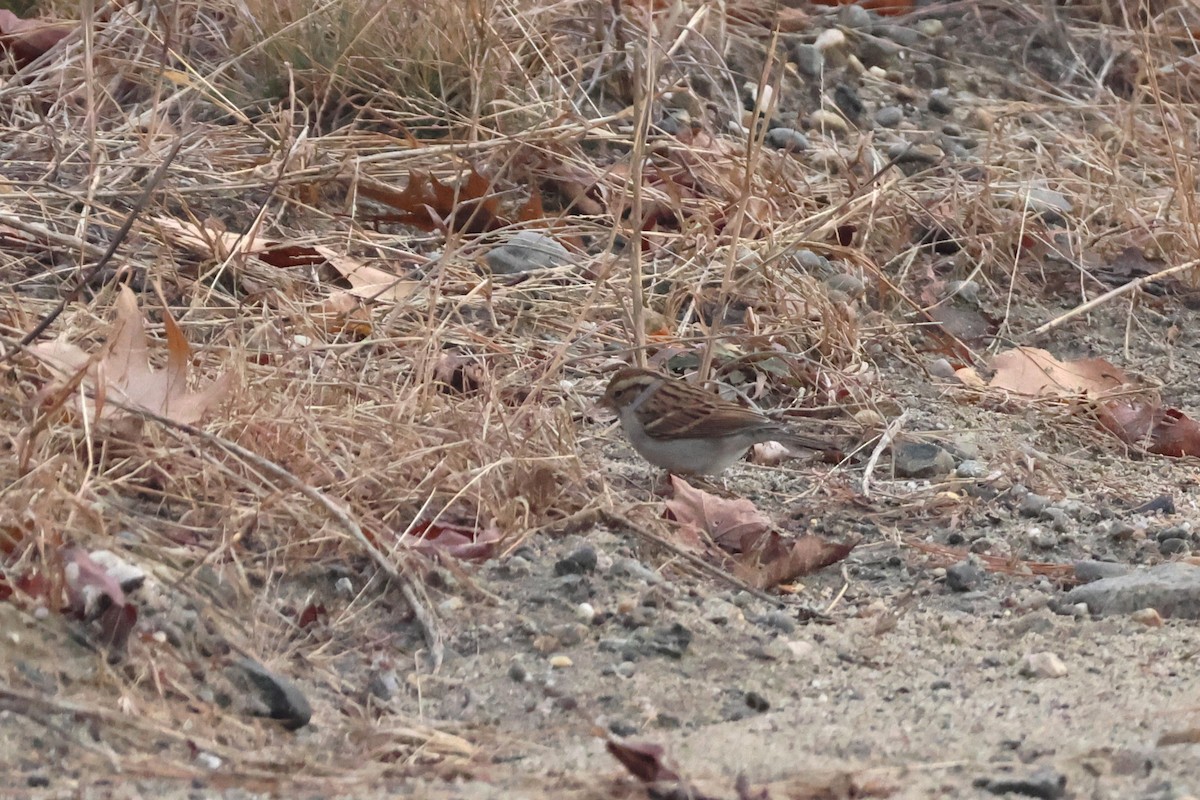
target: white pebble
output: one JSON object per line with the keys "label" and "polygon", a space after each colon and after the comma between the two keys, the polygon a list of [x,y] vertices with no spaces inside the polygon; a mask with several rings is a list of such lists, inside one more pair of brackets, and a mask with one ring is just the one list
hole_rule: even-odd
{"label": "white pebble", "polygon": [[814,43],[818,51],[824,52],[830,49],[837,48],[844,48],[846,44],[846,35],[840,30],[835,28],[825,30],[820,33]]}

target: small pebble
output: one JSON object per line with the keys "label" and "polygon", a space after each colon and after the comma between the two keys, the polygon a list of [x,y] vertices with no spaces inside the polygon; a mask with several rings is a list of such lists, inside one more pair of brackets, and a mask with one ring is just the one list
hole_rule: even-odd
{"label": "small pebble", "polygon": [[976,589],[986,579],[986,572],[974,560],[964,560],[953,565],[945,570],[945,581],[947,588],[955,592],[967,592]]}
{"label": "small pebble", "polygon": [[846,35],[839,29],[833,28],[822,31],[817,37],[814,43],[815,48],[822,53],[835,49],[845,49],[847,42]]}
{"label": "small pebble", "polygon": [[1163,619],[1157,610],[1153,608],[1145,608],[1134,612],[1130,615],[1133,620],[1148,627],[1157,628],[1163,626]]}
{"label": "small pebble", "polygon": [[800,73],[809,77],[818,77],[822,72],[824,65],[824,55],[812,44],[798,44],[793,48],[792,59]]}
{"label": "small pebble", "polygon": [[335,583],[334,588],[336,593],[342,596],[347,597],[353,596],[354,590],[352,581],[347,577],[340,577]]}
{"label": "small pebble", "polygon": [[202,768],[210,771],[214,771],[220,768],[223,764],[223,760],[214,754],[205,751],[201,751],[196,754],[194,761]]}
{"label": "small pebble", "polygon": [[579,620],[585,624],[591,624],[594,620],[596,616],[596,610],[590,603],[584,602],[577,605],[575,610],[576,616]]}
{"label": "small pebble", "polygon": [[510,665],[507,672],[509,678],[516,683],[523,683],[528,680],[528,672],[524,665],[517,661],[513,661]]}
{"label": "small pebble", "polygon": [[956,467],[955,472],[956,476],[963,479],[972,480],[980,480],[986,477],[988,471],[986,465],[982,462],[977,460],[969,459],[962,462]]}
{"label": "small pebble", "polygon": [[947,93],[941,92],[935,92],[930,95],[927,105],[930,112],[941,115],[949,114],[954,110],[954,105],[952,100]]}
{"label": "small pebble", "polygon": [[785,127],[777,127],[769,130],[765,138],[765,143],[770,147],[788,152],[800,152],[809,149],[809,140],[803,133],[794,129]]}
{"label": "small pebble", "polygon": [[636,671],[636,666],[634,662],[630,661],[623,661],[615,667],[615,674],[626,679],[632,678]]}
{"label": "small pebble", "polygon": [[1022,662],[1019,673],[1027,677],[1050,678],[1058,678],[1068,675],[1068,670],[1066,666],[1058,656],[1050,652],[1041,652],[1026,655]]}
{"label": "small pebble", "polygon": [[1164,555],[1176,555],[1190,552],[1190,545],[1187,540],[1179,538],[1170,538],[1158,543],[1159,552]]}
{"label": "small pebble", "polygon": [[916,28],[920,33],[928,37],[933,38],[942,35],[944,31],[944,24],[940,19],[934,18],[926,18],[917,23]]}
{"label": "small pebble", "polygon": [[549,663],[552,668],[559,669],[569,668],[569,667],[573,666],[573,661],[567,655],[556,655],[550,658]]}
{"label": "small pebble", "polygon": [[875,122],[882,127],[889,128],[895,128],[903,121],[904,117],[903,111],[900,107],[892,105],[893,106],[885,106],[877,110],[875,114]]}
{"label": "small pebble", "polygon": [[808,119],[809,125],[812,128],[822,132],[826,131],[844,134],[849,132],[849,128],[845,120],[838,113],[825,109],[819,109],[811,113]]}

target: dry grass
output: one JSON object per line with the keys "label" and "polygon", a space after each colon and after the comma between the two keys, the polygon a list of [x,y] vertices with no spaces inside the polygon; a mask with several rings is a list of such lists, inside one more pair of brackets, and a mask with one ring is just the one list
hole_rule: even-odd
{"label": "dry grass", "polygon": [[[8,574],[50,563],[63,542],[122,547],[184,595],[204,597],[199,567],[216,568],[238,599],[220,624],[243,647],[280,666],[302,659],[328,675],[327,661],[301,652],[304,634],[278,609],[280,584],[339,564],[370,573],[363,546],[321,506],[255,464],[178,430],[149,423],[136,434],[80,425],[72,414],[41,415],[46,373],[13,347],[105,247],[176,137],[186,143],[111,266],[137,288],[160,286],[196,352],[194,373],[236,372],[238,388],[205,429],[262,457],[345,508],[385,557],[408,564],[396,542],[434,521],[499,532],[507,541],[618,495],[606,481],[589,411],[605,370],[640,353],[649,318],[669,321],[649,350],[732,374],[771,358],[764,404],[871,405],[871,358],[908,357],[902,331],[929,275],[974,279],[999,296],[1029,302],[1046,259],[1065,259],[1076,271],[1074,291],[1097,293],[1096,267],[1130,245],[1179,261],[1200,257],[1195,175],[1197,118],[1187,79],[1198,60],[1185,10],[1173,6],[1130,29],[1073,20],[1070,47],[1106,48],[1115,55],[1060,86],[1032,81],[1018,100],[978,103],[982,181],[950,167],[903,173],[862,135],[823,140],[813,158],[799,159],[761,147],[761,132],[689,142],[644,131],[673,92],[704,94],[708,129],[724,133],[746,79],[795,90],[798,81],[766,29],[717,19],[714,6],[661,13],[649,24],[637,6],[617,25],[608,2],[506,0],[370,3],[247,2],[106,7],[94,37],[70,36],[60,52],[0,87],[0,266],[6,279],[0,305],[7,369],[0,381],[0,430],[12,456],[2,464],[2,528],[16,541]],[[383,209],[359,198],[365,182],[402,187],[419,171],[458,181],[473,167],[508,209],[538,192],[551,210],[537,223],[578,247],[574,264],[514,279],[488,278],[480,258],[504,230],[480,235],[375,224]],[[327,324],[314,314],[345,283],[317,267],[274,267],[244,253],[189,254],[150,221],[160,214],[253,237],[332,248],[419,283],[407,302],[362,304],[368,330]],[[114,292],[109,281],[70,305],[51,331],[86,345],[103,338]],[[834,293],[794,261],[798,248],[811,248],[867,282],[875,310]],[[1073,205],[1069,232],[1053,232],[1024,205],[1030,184],[1061,192]],[[110,679],[145,709],[168,693],[139,673]],[[965,246],[944,260],[911,241],[924,228],[945,229]],[[735,74],[720,57],[732,49],[757,52],[765,73]],[[458,391],[439,382],[454,363],[468,370],[475,391]],[[381,590],[358,597],[340,618],[347,626],[376,603]],[[656,209],[674,221],[641,231],[630,211]],[[570,183],[588,185],[595,208],[571,208]],[[439,736],[424,728],[403,758]],[[144,292],[143,309],[162,320],[151,291]],[[1008,334],[1019,335],[1027,320],[1005,319]]]}

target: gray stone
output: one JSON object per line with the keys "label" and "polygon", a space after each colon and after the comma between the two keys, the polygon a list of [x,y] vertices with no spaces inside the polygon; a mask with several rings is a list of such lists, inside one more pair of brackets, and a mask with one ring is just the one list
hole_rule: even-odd
{"label": "gray stone", "polygon": [[494,274],[516,274],[540,268],[559,266],[569,263],[572,259],[570,254],[563,245],[553,238],[536,231],[524,230],[516,233],[505,242],[493,248],[485,254],[484,259]]}
{"label": "gray stone", "polygon": [[947,92],[935,92],[930,95],[927,105],[930,112],[941,115],[950,114],[954,108],[954,104],[952,99]]}
{"label": "gray stone", "polygon": [[1174,555],[1190,553],[1190,545],[1187,540],[1179,538],[1169,538],[1159,542],[1159,551],[1164,555]]}
{"label": "gray stone", "polygon": [[862,280],[852,275],[845,273],[835,273],[825,279],[824,284],[832,290],[841,292],[852,298],[857,298],[864,294],[865,290],[865,285]]}
{"label": "gray stone", "polygon": [[880,24],[873,27],[873,34],[883,37],[904,47],[915,47],[921,43],[924,37],[919,31],[903,25],[885,24]]}
{"label": "gray stone", "polygon": [[810,77],[820,77],[824,67],[824,55],[813,44],[796,44],[792,50],[792,59],[801,74]]}
{"label": "gray stone", "polygon": [[809,149],[809,140],[803,133],[792,128],[784,127],[777,127],[769,130],[765,138],[765,143],[771,147],[789,152],[799,152]]}
{"label": "gray stone", "polygon": [[860,61],[867,67],[879,67],[887,69],[895,65],[902,47],[893,41],[872,37],[866,37],[858,44],[857,55]]}
{"label": "gray stone", "polygon": [[945,476],[951,473],[955,467],[954,460],[950,453],[941,447],[932,443],[914,442],[907,441],[894,444],[892,453],[894,474],[900,478],[928,478]]}
{"label": "gray stone", "polygon": [[1085,603],[1092,614],[1100,616],[1127,615],[1144,608],[1154,608],[1165,618],[1200,619],[1200,568],[1181,563],[1169,563],[1115,577],[1105,578],[1073,589],[1063,597],[1062,602],[1067,605]]}
{"label": "gray stone", "polygon": [[957,563],[946,569],[945,584],[952,592],[967,592],[976,589],[986,578],[986,573],[976,561],[968,559]]}
{"label": "gray stone", "polygon": [[971,480],[979,480],[985,478],[988,473],[987,465],[980,461],[972,459],[968,459],[960,463],[955,470],[955,475],[960,478]]}
{"label": "gray stone", "polygon": [[906,142],[899,142],[889,146],[887,152],[888,158],[893,159],[899,164],[907,163],[916,164],[935,164],[944,157],[944,152],[938,146],[928,143],[911,144]]}
{"label": "gray stone", "polygon": [[234,669],[230,674],[231,679],[244,688],[254,691],[265,706],[269,717],[281,721],[287,730],[295,730],[309,724],[312,712],[311,707],[304,694],[290,679],[272,672],[257,662],[249,658],[240,658],[232,664]]}
{"label": "gray stone", "polygon": [[1112,562],[1107,562],[1092,560],[1081,560],[1075,562],[1073,566],[1076,579],[1083,583],[1089,583],[1103,579],[1121,576],[1129,573],[1130,569],[1128,565]]}
{"label": "gray stone", "polygon": [[838,21],[843,27],[854,29],[865,29],[871,27],[875,22],[877,18],[866,9],[858,5],[851,4],[841,6],[838,11]]}
{"label": "gray stone", "polygon": [[876,123],[882,127],[889,128],[895,128],[903,121],[904,115],[903,110],[898,106],[890,105],[892,106],[885,106],[877,110],[875,117]]}

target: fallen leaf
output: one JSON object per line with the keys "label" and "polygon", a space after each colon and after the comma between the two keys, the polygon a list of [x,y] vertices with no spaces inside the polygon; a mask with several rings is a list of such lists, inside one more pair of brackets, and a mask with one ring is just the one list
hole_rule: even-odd
{"label": "fallen leaf", "polygon": [[758,541],[772,529],[772,522],[759,511],[750,500],[743,498],[727,498],[718,496],[694,487],[678,476],[672,474],[673,497],[665,502],[668,513],[689,535],[718,544],[728,551],[738,553],[751,549]]}
{"label": "fallen leaf", "polygon": [[773,553],[765,562],[757,564],[744,561],[739,565],[739,576],[755,587],[765,589],[808,575],[845,559],[856,546],[857,542],[841,543],[829,541],[819,536],[807,535],[793,540],[783,553]]}
{"label": "fallen leaf", "polygon": [[123,650],[138,618],[136,607],[129,603],[117,580],[83,550],[79,548],[70,548],[63,552],[64,566],[63,572],[68,600],[68,610],[81,619],[98,622],[105,645],[116,651]]}
{"label": "fallen leaf", "polygon": [[326,262],[341,274],[351,285],[350,294],[363,299],[396,304],[408,299],[419,286],[419,282],[401,279],[397,276],[380,269],[366,265],[360,260],[351,256],[339,255],[329,248],[322,246],[316,246],[312,249],[324,258]]}
{"label": "fallen leaf", "polygon": [[499,529],[493,524],[482,527],[467,523],[458,523],[442,520],[432,521],[422,521],[416,524],[408,535],[401,537],[400,543],[428,555],[448,555],[461,560],[486,560],[494,554],[501,537]]}
{"label": "fallen leaf", "polygon": [[77,23],[72,23],[33,19],[22,19],[9,9],[0,9],[0,54],[9,53],[19,68],[33,61],[45,53],[77,27]]}
{"label": "fallen leaf", "polygon": [[1064,397],[1082,395],[1093,399],[1110,395],[1128,382],[1125,373],[1104,359],[1095,358],[1064,362],[1056,358],[1047,351],[1039,348],[1017,347],[997,354],[990,363],[995,373],[989,384],[990,388],[1007,390],[1019,394],[1034,397]]}
{"label": "fallen leaf", "polygon": [[610,739],[606,743],[606,749],[615,758],[636,778],[645,783],[656,783],[662,781],[679,781],[679,775],[663,763],[664,748],[660,745],[644,742],[620,742]]}
{"label": "fallen leaf", "polygon": [[233,378],[232,373],[224,373],[199,392],[188,391],[187,370],[191,352],[182,333],[169,313],[164,313],[168,355],[166,369],[158,370],[151,368],[144,321],[132,290],[122,285],[116,301],[116,315],[107,341],[95,358],[88,356],[82,349],[61,339],[36,344],[30,349],[49,366],[69,375],[85,368],[96,395],[90,411],[102,417],[116,413],[119,409],[104,402],[109,394],[128,405],[140,407],[179,422],[188,424],[198,422],[209,409],[227,394]]}
{"label": "fallen leaf", "polygon": [[732,557],[734,573],[757,588],[770,588],[816,571],[844,559],[857,546],[857,541],[848,543],[831,542],[816,536],[806,536],[795,539],[783,537],[752,502],[744,498],[725,498],[698,489],[672,474],[673,497],[665,502],[669,516],[679,523],[679,532],[689,550],[704,550],[706,544],[715,545]]}
{"label": "fallen leaf", "polygon": [[360,258],[340,254],[328,246],[289,244],[215,229],[211,226],[186,223],[171,217],[160,216],[152,220],[164,237],[203,258],[225,259],[234,256],[254,257],[274,267],[287,268],[328,264],[350,284],[349,294],[362,299],[383,303],[396,304],[407,300],[420,285],[418,281],[407,280],[385,270],[369,265]]}

